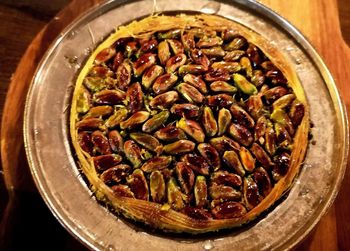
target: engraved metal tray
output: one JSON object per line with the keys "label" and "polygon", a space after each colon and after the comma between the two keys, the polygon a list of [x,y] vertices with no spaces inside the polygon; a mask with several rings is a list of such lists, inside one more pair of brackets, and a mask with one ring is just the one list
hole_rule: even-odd
{"label": "engraved metal tray", "polygon": [[[333,202],[338,191],[344,174],[349,144],[348,125],[345,110],[331,75],[318,55],[305,38],[288,22],[269,9],[252,0],[236,0],[220,2],[201,0],[184,1],[166,0],[143,0],[139,1],[108,1],[91,10],[73,23],[56,39],[42,60],[33,79],[26,103],[24,123],[24,134],[26,151],[32,174],[40,193],[55,216],[71,233],[90,248],[96,250],[232,250],[279,250],[292,248],[309,233]],[[313,138],[309,146],[302,170],[288,195],[275,206],[275,208],[253,223],[241,229],[197,236],[164,234],[160,232],[153,232],[114,215],[96,201],[79,171],[70,142],[68,126],[70,105],[75,78],[81,67],[93,49],[118,26],[154,13],[168,11],[176,12],[195,11],[220,15],[242,24],[259,33],[270,41],[272,46],[277,46],[291,61],[304,88],[310,106],[311,120],[314,126],[311,130]]]}

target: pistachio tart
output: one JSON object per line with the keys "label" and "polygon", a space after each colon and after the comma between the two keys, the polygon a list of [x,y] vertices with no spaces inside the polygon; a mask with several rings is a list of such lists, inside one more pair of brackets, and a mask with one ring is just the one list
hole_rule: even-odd
{"label": "pistachio tart", "polygon": [[281,52],[260,35],[233,21],[214,15],[181,15],[174,16],[161,15],[148,17],[120,27],[93,51],[78,75],[71,105],[70,128],[71,137],[79,165],[97,199],[108,205],[113,211],[157,229],[170,232],[182,232],[195,234],[238,227],[252,220],[270,208],[291,186],[302,165],[308,142],[309,112],[304,92],[291,63]]}

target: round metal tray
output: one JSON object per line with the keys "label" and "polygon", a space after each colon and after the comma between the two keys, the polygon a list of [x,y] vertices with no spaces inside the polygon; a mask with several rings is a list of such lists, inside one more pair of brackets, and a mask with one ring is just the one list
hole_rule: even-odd
{"label": "round metal tray", "polygon": [[[74,235],[91,249],[118,250],[227,250],[234,248],[238,250],[279,250],[292,248],[308,234],[332,203],[339,189],[344,173],[349,143],[347,120],[344,108],[331,75],[317,53],[302,35],[288,22],[269,9],[254,1],[238,0],[219,2],[203,0],[182,1],[162,0],[143,0],[139,1],[109,1],[93,9],[69,26],[55,41],[45,55],[37,70],[27,97],[24,122],[24,134],[26,151],[32,174],[42,196],[58,220]],[[198,237],[182,235],[169,235],[145,231],[114,215],[96,201],[82,177],[75,161],[68,130],[70,104],[75,78],[81,66],[94,48],[118,26],[151,14],[156,12],[177,11],[198,11],[220,15],[242,24],[259,33],[270,41],[272,46],[277,46],[291,61],[304,88],[310,107],[311,114],[313,143],[309,145],[303,168],[288,196],[271,211],[256,223],[242,229]]]}

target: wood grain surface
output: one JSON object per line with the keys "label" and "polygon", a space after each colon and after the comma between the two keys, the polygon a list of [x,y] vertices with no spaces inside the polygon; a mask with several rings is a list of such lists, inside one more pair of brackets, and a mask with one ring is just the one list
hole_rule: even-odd
{"label": "wood grain surface", "polygon": [[[30,226],[26,227],[23,223],[36,224],[35,220],[28,219],[31,213],[35,214],[38,210],[48,219],[49,227],[44,223],[40,225],[48,230],[39,230],[38,234],[47,235],[47,240],[56,242],[58,240],[66,244],[53,246],[53,250],[86,250],[83,246],[69,236],[50,214],[38,195],[27,166],[23,145],[22,127],[24,102],[28,87],[36,67],[45,51],[56,36],[72,21],[87,9],[97,4],[100,0],[74,0],[67,5],[51,20],[52,13],[45,15],[40,19],[35,18],[37,13],[32,11],[29,16],[10,16],[18,21],[11,27],[4,27],[0,23],[0,34],[6,30],[7,34],[15,33],[21,30],[22,40],[18,39],[18,44],[10,44],[11,49],[16,50],[17,59],[24,51],[25,47],[34,34],[27,34],[26,25],[22,20],[27,19],[33,19],[31,30],[41,30],[27,48],[11,78],[11,83],[7,91],[7,85],[2,84],[0,88],[0,99],[4,101],[4,93],[8,93],[3,112],[1,135],[1,151],[2,165],[6,187],[9,192],[10,201],[4,211],[0,227],[0,249],[2,250],[1,241],[8,250],[17,250],[18,245],[16,235],[25,234],[15,229],[17,223],[23,228],[30,230]],[[311,1],[299,0],[289,1],[261,0],[260,2],[270,7],[288,20],[302,32],[310,41],[324,60],[334,77],[348,109],[350,109],[350,68],[347,64],[350,60],[350,50],[343,38],[339,18],[338,2],[334,0],[317,0]],[[348,167],[342,187],[334,204],[322,219],[314,230],[296,249],[301,250],[350,250],[350,201],[348,197],[350,193],[350,173]],[[343,31],[350,31],[350,15],[344,10],[350,10],[348,0],[341,0],[342,4],[341,15],[349,18],[343,27]],[[15,65],[1,63],[0,68],[6,72],[0,74],[0,81],[10,77]],[[11,7],[0,5],[0,17],[6,13],[14,11]],[[41,207],[34,207],[27,210],[22,209],[32,202],[41,203]],[[32,238],[43,241],[41,236]],[[6,51],[0,51],[1,55],[7,55]],[[46,247],[33,243],[34,247]],[[50,234],[56,234],[56,240]],[[40,220],[40,216],[36,215],[36,219]],[[33,241],[28,236],[28,242]],[[0,36],[4,40],[9,38]],[[16,214],[21,214],[19,219]],[[2,211],[0,206],[0,216]]]}

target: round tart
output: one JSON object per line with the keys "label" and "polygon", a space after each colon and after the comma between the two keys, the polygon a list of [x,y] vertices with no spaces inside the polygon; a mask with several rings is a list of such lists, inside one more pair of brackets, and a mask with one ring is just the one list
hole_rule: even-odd
{"label": "round tart", "polygon": [[254,219],[274,204],[291,186],[301,167],[308,143],[309,117],[308,108],[302,87],[289,61],[275,48],[257,33],[227,19],[211,15],[179,15],[175,16],[152,16],[121,27],[98,46],[86,62],[77,79],[71,107],[70,132],[80,167],[97,199],[107,204],[114,211],[134,220],[145,223],[155,228],[173,232],[202,233],[240,226]]}

